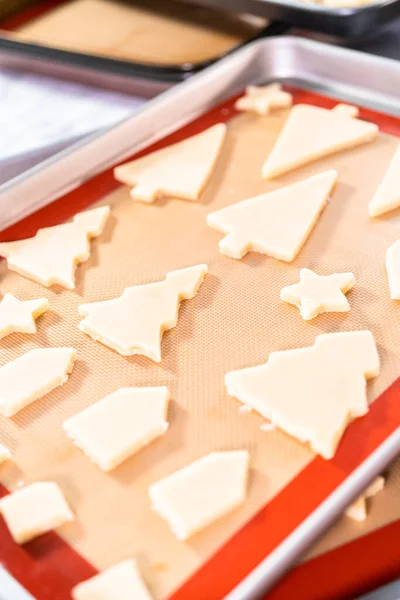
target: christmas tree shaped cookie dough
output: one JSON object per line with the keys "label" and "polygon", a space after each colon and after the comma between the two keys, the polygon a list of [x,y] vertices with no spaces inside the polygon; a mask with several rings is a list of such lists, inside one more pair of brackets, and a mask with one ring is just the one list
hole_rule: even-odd
{"label": "christmas tree shaped cookie dough", "polygon": [[0,500],[0,511],[15,542],[22,544],[42,534],[59,527],[65,523],[74,519],[73,515],[59,486],[53,482],[35,482],[6,496]]}
{"label": "christmas tree shaped cookie dough", "polygon": [[207,218],[207,225],[227,235],[219,243],[220,252],[233,258],[240,259],[251,250],[268,255],[274,258],[289,262],[293,261],[310,234],[319,216],[326,204],[331,191],[337,179],[337,171],[330,170],[271,192],[266,193],[240,202],[209,214]]}
{"label": "christmas tree shaped cookie dough", "polygon": [[366,414],[369,409],[366,396],[366,380],[379,374],[379,358],[373,336],[370,331],[359,331],[327,334],[317,336],[314,346],[271,353],[268,362],[264,364],[228,373],[225,378],[225,385],[229,394],[255,410],[285,432],[303,442],[309,442],[312,449],[326,459],[333,458],[339,442],[348,424],[355,418]]}
{"label": "christmas tree shaped cookie dough", "polygon": [[104,471],[112,470],[143,447],[166,432],[168,425],[166,419],[168,407],[169,393],[167,387],[150,387],[146,388],[122,388],[99,401],[69,419],[63,423],[63,428],[78,447],[82,449],[86,455]]}
{"label": "christmas tree shaped cookie dough", "polygon": [[131,560],[125,560],[109,568],[95,576],[75,586],[72,591],[72,596],[73,600],[153,600],[140,574],[139,570],[135,561]]}
{"label": "christmas tree shaped cookie dough", "polygon": [[134,200],[151,203],[159,197],[165,196],[197,201],[211,175],[223,143],[226,132],[225,124],[220,123],[196,135],[128,163],[119,166],[114,169],[114,176],[120,182],[133,187],[131,196]]}
{"label": "christmas tree shaped cookie dough", "polygon": [[101,235],[110,211],[108,205],[77,214],[71,222],[39,230],[34,237],[18,241],[0,243],[0,255],[7,259],[8,268],[47,287],[56,284],[71,290],[75,287],[74,276],[76,265],[87,260],[90,255],[90,239]]}
{"label": "christmas tree shaped cookie dough", "polygon": [[379,129],[376,125],[356,118],[358,111],[354,106],[340,105],[331,110],[314,106],[300,104],[293,107],[280,135],[262,169],[262,174],[265,179],[270,179],[326,156],[373,140],[377,137]]}
{"label": "christmas tree shaped cookie dough", "polygon": [[354,274],[350,273],[341,273],[324,276],[320,276],[309,269],[303,268],[300,272],[300,283],[288,286],[282,289],[280,296],[283,301],[295,305],[300,311],[300,313],[304,320],[310,320],[322,313],[327,312],[346,312],[351,309],[345,295],[355,284]]}
{"label": "christmas tree shaped cookie dough", "polygon": [[150,284],[128,287],[119,298],[87,304],[79,305],[79,313],[86,318],[79,324],[79,329],[94,339],[115,350],[126,357],[135,354],[141,354],[157,362],[161,362],[161,342],[163,332],[176,326],[178,318],[179,306],[181,301],[191,299],[195,296],[202,283],[207,272],[207,265],[198,265],[168,273],[164,281]]}
{"label": "christmas tree shaped cookie dough", "polygon": [[386,255],[386,268],[387,272],[391,298],[395,300],[400,300],[400,238],[393,245],[388,248]]}
{"label": "christmas tree shaped cookie dough", "polygon": [[14,332],[29,333],[36,333],[36,328],[35,319],[45,312],[49,307],[49,303],[47,299],[43,298],[25,301],[21,301],[10,294],[6,294],[0,304],[0,339]]}
{"label": "christmas tree shaped cookie dough", "polygon": [[371,217],[375,217],[400,207],[400,146],[399,144],[385,175],[369,205],[369,214]]}
{"label": "christmas tree shaped cookie dough", "polygon": [[153,484],[149,489],[153,510],[159,514],[168,524],[178,539],[185,540],[194,534],[232,511],[244,502],[247,491],[247,481],[249,462],[249,455],[247,451],[228,451],[224,452],[213,452],[178,471]]}
{"label": "christmas tree shaped cookie dough", "polygon": [[352,504],[348,507],[345,513],[347,516],[358,522],[366,521],[367,515],[367,500],[373,497],[383,489],[385,481],[383,477],[377,477],[359,498]]}
{"label": "christmas tree shaped cookie dough", "polygon": [[0,368],[0,412],[3,416],[10,417],[29,404],[47,394],[54,389],[66,382],[73,368],[77,352],[71,348],[44,348],[29,351],[15,360],[8,363]]}
{"label": "christmas tree shaped cookie dough", "polygon": [[265,86],[250,86],[246,87],[246,94],[237,100],[235,104],[235,108],[240,111],[247,111],[254,112],[260,115],[267,115],[272,109],[279,108],[290,107],[292,104],[292,95],[282,90],[282,86],[276,82]]}

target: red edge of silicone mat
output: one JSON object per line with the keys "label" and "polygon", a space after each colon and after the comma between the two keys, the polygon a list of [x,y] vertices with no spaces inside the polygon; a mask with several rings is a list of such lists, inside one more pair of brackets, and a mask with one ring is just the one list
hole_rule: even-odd
{"label": "red edge of silicone mat", "polygon": [[[179,589],[171,596],[169,600],[220,600],[272,551],[400,425],[400,378],[372,404],[368,415],[353,422],[346,431],[334,459],[327,461],[317,457],[218,551]],[[400,546],[395,542],[400,532],[400,521],[396,522],[318,557],[293,569],[268,595],[269,600],[346,600],[397,577],[400,570]],[[0,520],[0,563],[38,600],[69,600],[72,587],[81,581],[95,574],[96,570],[55,533],[46,534],[23,546],[19,546],[13,542],[3,520]],[[34,235],[38,228],[60,223],[98,200],[118,186],[111,169],[98,175],[81,186],[1,233],[0,240],[20,239]],[[227,121],[235,115],[234,100],[230,100],[137,155],[142,155],[184,139],[220,121]],[[400,122],[395,118],[361,108],[360,117],[377,123],[383,132],[400,135]],[[335,100],[297,89],[291,89],[296,103],[303,102],[329,108],[335,105]],[[0,485],[0,495],[5,495],[8,491]]]}

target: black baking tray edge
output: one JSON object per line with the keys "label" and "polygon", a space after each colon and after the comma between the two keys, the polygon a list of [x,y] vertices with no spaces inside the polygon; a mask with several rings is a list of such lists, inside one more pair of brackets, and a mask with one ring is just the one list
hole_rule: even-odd
{"label": "black baking tray edge", "polygon": [[[180,82],[223,57],[197,63],[187,63],[177,66],[170,66],[166,67],[133,62],[126,60],[120,60],[94,55],[64,50],[31,43],[21,42],[8,37],[9,32],[2,32],[0,23],[0,49],[21,55],[29,56],[29,58],[36,58],[102,72],[108,72],[112,74],[169,83]],[[272,22],[258,34],[239,46],[224,55],[234,52],[245,45],[257,39],[282,34],[287,30],[288,26],[280,22]]]}
{"label": "black baking tray edge", "polygon": [[330,8],[310,2],[291,0],[182,0],[188,3],[193,3],[235,11],[248,13],[269,18],[273,20],[285,22],[303,28],[342,37],[355,38],[363,37],[376,32],[376,30],[400,15],[400,0],[381,0],[371,4],[358,7],[340,8]]}

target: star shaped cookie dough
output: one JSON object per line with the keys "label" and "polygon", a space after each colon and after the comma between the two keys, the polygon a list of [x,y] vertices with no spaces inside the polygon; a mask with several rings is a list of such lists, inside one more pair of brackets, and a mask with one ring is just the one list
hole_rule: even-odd
{"label": "star shaped cookie dough", "polygon": [[36,333],[36,328],[35,319],[45,312],[49,307],[49,303],[47,299],[43,298],[25,301],[21,301],[10,294],[6,294],[0,304],[0,339],[14,332],[29,333]]}
{"label": "star shaped cookie dough", "polygon": [[301,316],[305,320],[310,320],[324,312],[346,312],[351,309],[345,295],[355,284],[354,274],[350,273],[341,273],[324,276],[318,275],[309,269],[303,268],[300,272],[300,283],[285,287],[281,291],[280,297],[284,301],[294,305],[299,308]]}
{"label": "star shaped cookie dough", "polygon": [[247,86],[245,95],[238,99],[235,104],[236,110],[254,112],[263,116],[268,114],[271,109],[289,107],[292,105],[292,95],[282,90],[282,85],[275,83],[269,85],[260,87],[256,86]]}

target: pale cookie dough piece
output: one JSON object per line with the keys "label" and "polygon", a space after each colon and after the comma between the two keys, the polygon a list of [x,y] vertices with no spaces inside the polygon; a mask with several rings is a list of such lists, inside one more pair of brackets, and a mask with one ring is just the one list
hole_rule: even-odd
{"label": "pale cookie dough piece", "polygon": [[34,334],[37,330],[36,328],[35,319],[49,309],[49,301],[45,298],[43,298],[25,301],[21,301],[10,294],[6,294],[3,298],[0,304],[0,339],[12,333],[17,332]]}
{"label": "pale cookie dough piece", "polygon": [[375,217],[397,208],[400,206],[400,145],[399,145],[391,161],[383,179],[376,191],[374,196],[369,204],[369,214],[371,217]]}
{"label": "pale cookie dough piece", "polygon": [[347,516],[358,522],[366,521],[367,515],[367,500],[374,496],[382,490],[384,486],[385,482],[384,478],[380,476],[376,478],[359,498],[352,504],[348,507],[345,513]]}
{"label": "pale cookie dough piece", "polygon": [[39,230],[34,237],[18,241],[0,243],[0,255],[7,259],[8,268],[46,287],[57,284],[67,289],[73,289],[75,285],[75,271],[77,264],[86,261],[90,255],[90,239],[98,236],[102,233],[110,211],[109,206],[105,206],[77,214],[71,222]]}
{"label": "pale cookie dough piece", "polygon": [[228,451],[224,452],[213,452],[153,484],[149,489],[153,510],[159,514],[169,525],[173,532],[179,540],[186,540],[191,536],[232,511],[244,502],[247,492],[247,482],[249,463],[249,455],[247,451]]}
{"label": "pale cookie dough piece", "polygon": [[262,176],[266,179],[270,179],[326,156],[373,140],[377,137],[379,129],[375,124],[360,120],[356,118],[358,112],[355,107],[341,104],[331,110],[314,106],[299,104],[293,107],[279,137],[265,163],[262,170]]}
{"label": "pale cookie dough piece", "polygon": [[207,215],[207,225],[227,235],[219,243],[219,248],[221,253],[236,259],[240,259],[251,250],[288,262],[293,261],[309,236],[319,216],[326,204],[337,179],[337,174],[336,170],[330,170],[271,192],[266,193],[237,203]]}
{"label": "pale cookie dough piece", "polygon": [[11,453],[8,448],[1,444],[0,445],[0,465],[6,461],[7,460],[11,458]]}
{"label": "pale cookie dough piece", "polygon": [[63,427],[67,434],[86,455],[104,471],[110,471],[155,439],[165,433],[168,427],[167,416],[169,394],[167,386],[160,387],[122,388],[107,396],[64,422]]}
{"label": "pale cookie dough piece", "polygon": [[165,196],[190,200],[194,201],[198,199],[212,173],[226,134],[226,124],[220,123],[208,129],[183,141],[161,149],[150,154],[119,166],[114,169],[114,176],[120,182],[133,187],[131,197],[135,200],[150,203],[154,202],[157,198]]}
{"label": "pale cookie dough piece", "polygon": [[301,316],[305,320],[311,320],[321,313],[330,312],[346,312],[350,310],[350,306],[345,295],[355,284],[355,279],[353,273],[341,273],[324,276],[318,275],[309,269],[304,268],[300,270],[300,283],[288,286],[282,289],[280,295],[282,300],[299,308]]}
{"label": "pale cookie dough piece", "polygon": [[366,380],[378,375],[380,369],[379,358],[372,333],[367,331],[337,333],[318,335],[313,346],[271,353],[268,361],[264,364],[228,373],[224,378],[228,394],[247,404],[284,431],[304,443],[309,442],[312,449],[326,459],[333,458],[339,442],[349,423],[355,418],[366,414],[369,409],[366,394]]}
{"label": "pale cookie dough piece", "polygon": [[79,305],[79,313],[86,318],[79,324],[79,329],[94,339],[126,356],[141,354],[157,362],[161,362],[161,342],[163,332],[176,326],[181,301],[194,298],[204,279],[207,269],[207,265],[198,265],[168,273],[165,280],[160,282],[126,288],[119,298],[87,304]]}
{"label": "pale cookie dough piece", "polygon": [[109,568],[95,576],[75,586],[72,591],[72,596],[73,600],[153,600],[141,576],[135,560],[125,560]]}
{"label": "pale cookie dough piece", "polygon": [[391,245],[387,251],[386,256],[386,267],[390,292],[391,299],[398,300],[400,299],[400,239]]}
{"label": "pale cookie dough piece", "polygon": [[29,351],[20,357],[8,363],[0,368],[0,414],[7,417],[13,416],[19,411],[31,403],[47,394],[67,381],[68,377],[72,370],[76,357],[76,351],[71,348],[44,348]]}
{"label": "pale cookie dough piece", "polygon": [[245,95],[238,99],[235,104],[235,108],[240,111],[245,111],[254,112],[263,116],[268,114],[273,108],[279,108],[290,107],[292,104],[292,95],[282,90],[282,86],[276,82],[265,86],[247,86]]}
{"label": "pale cookie dough piece", "polygon": [[73,515],[58,485],[53,482],[35,482],[0,499],[0,511],[15,542],[22,544],[42,534],[59,527],[65,523],[74,519]]}

